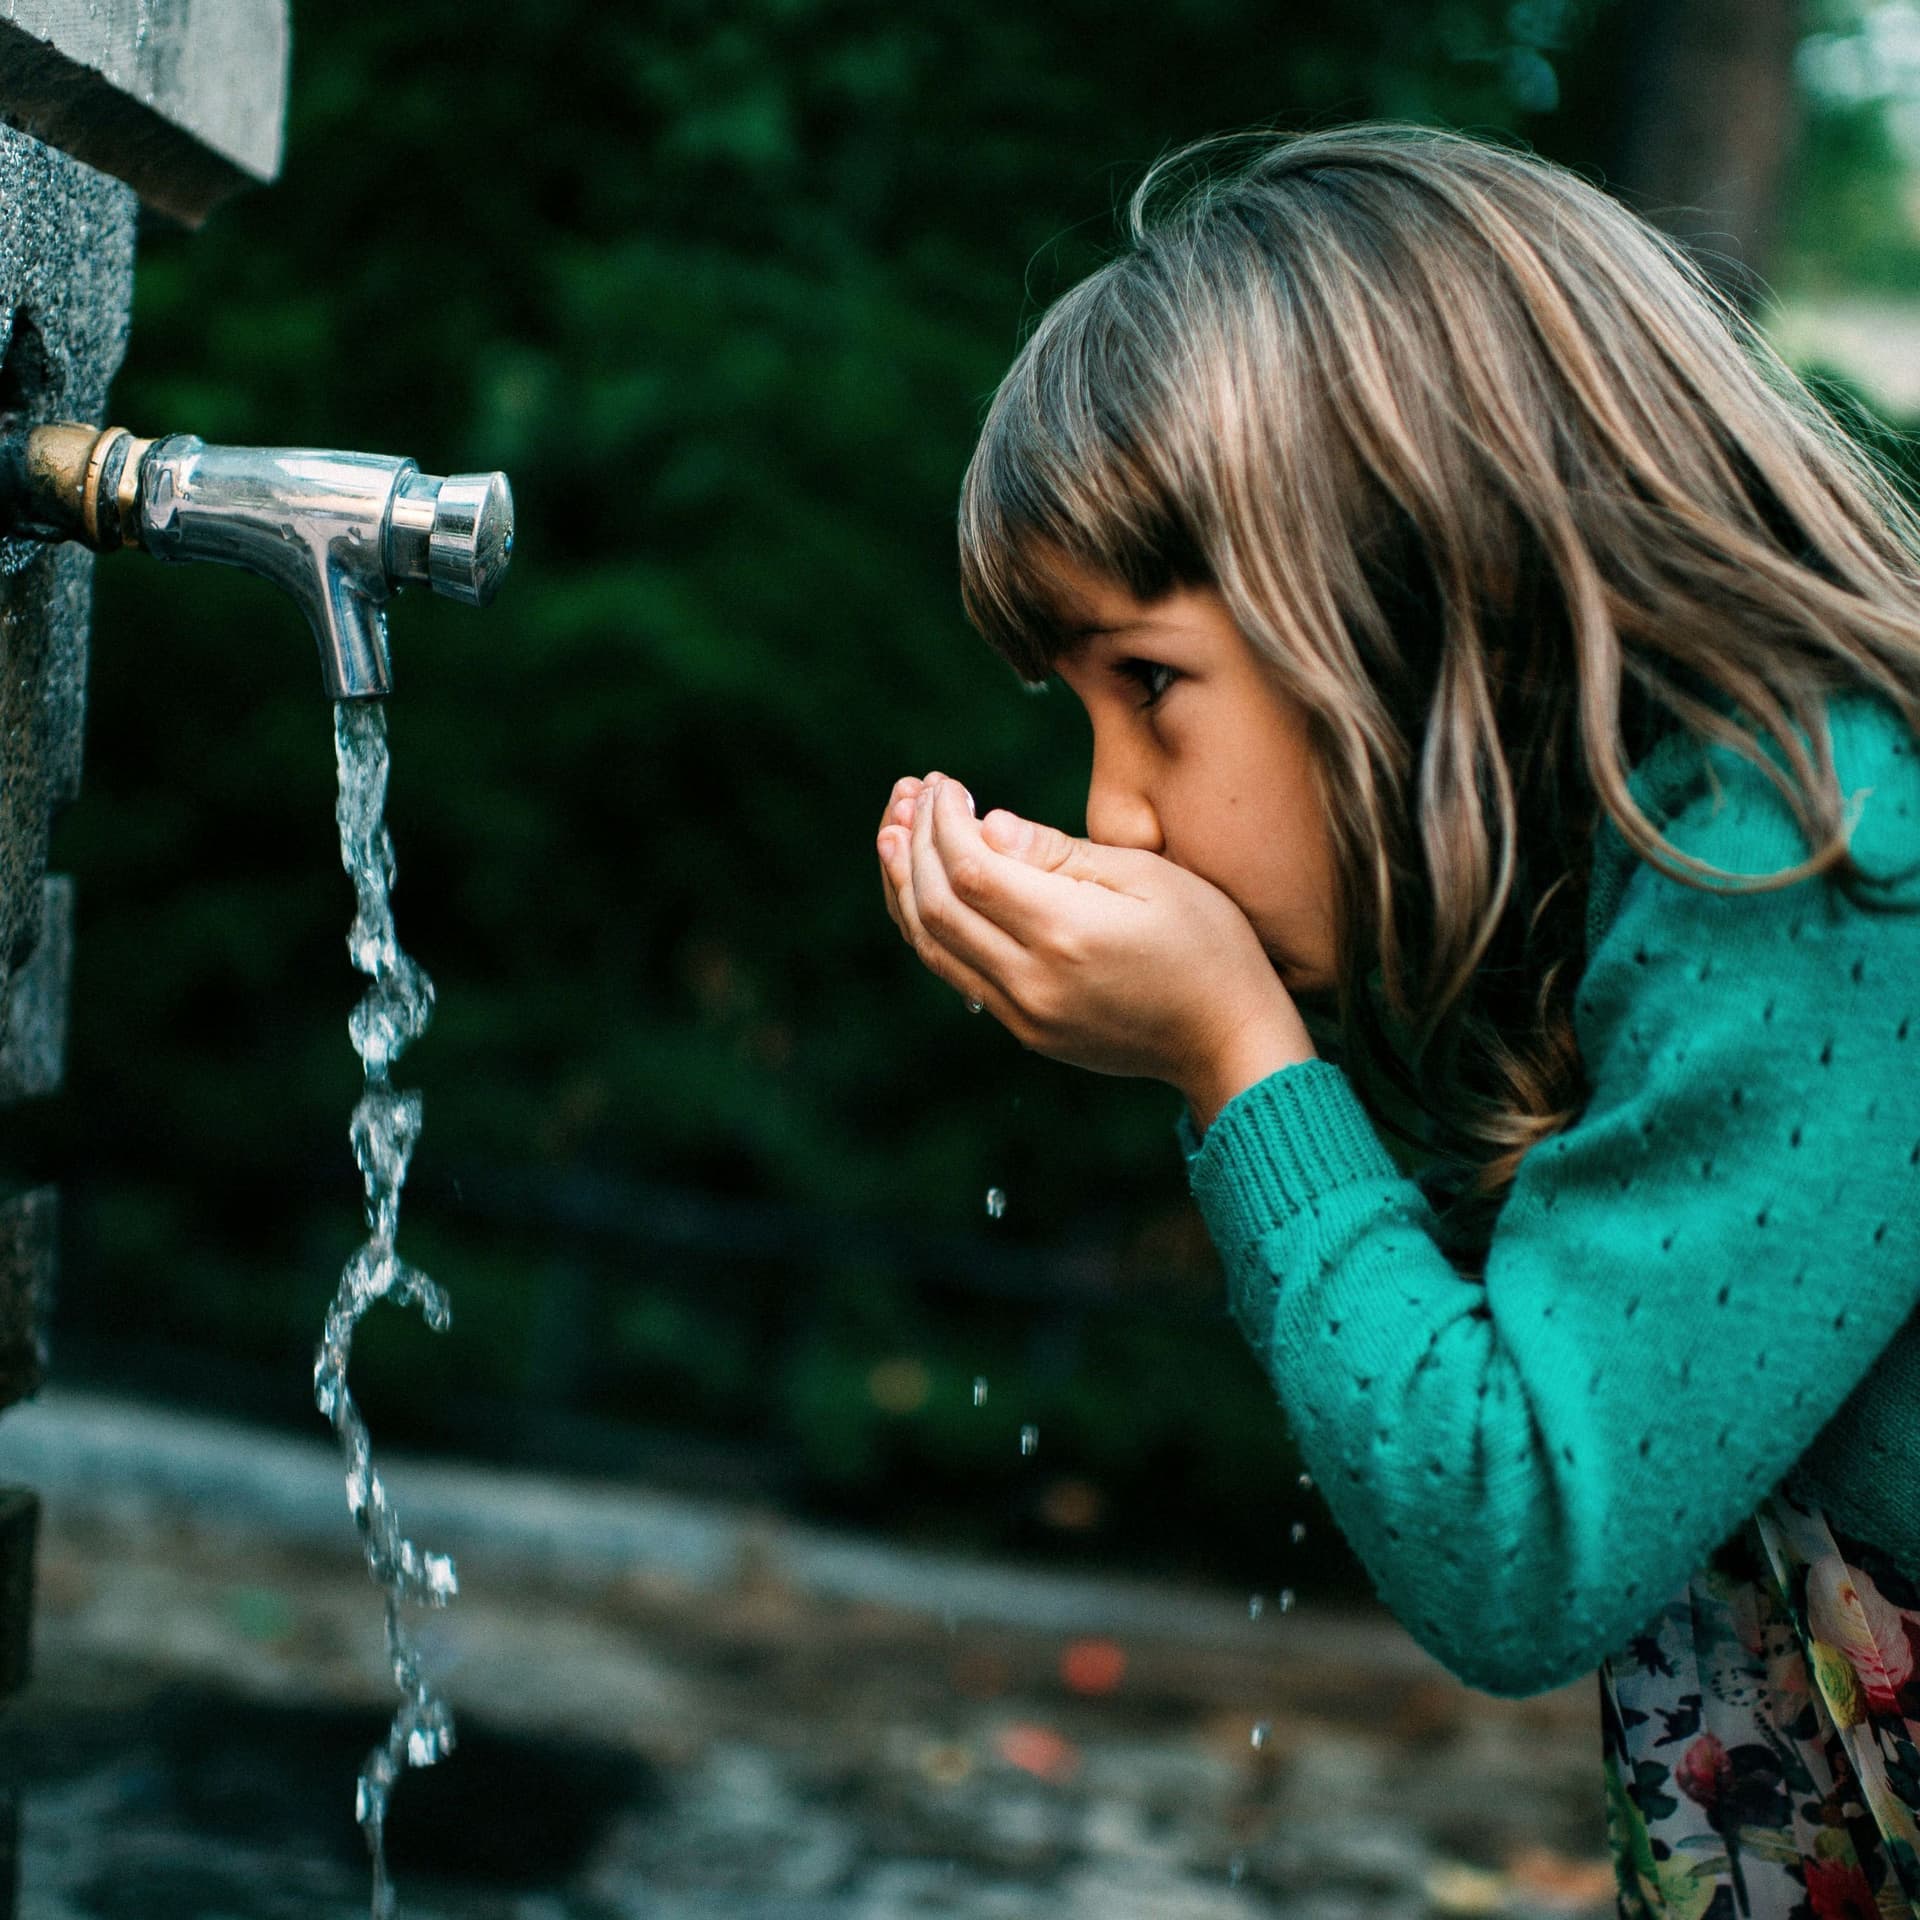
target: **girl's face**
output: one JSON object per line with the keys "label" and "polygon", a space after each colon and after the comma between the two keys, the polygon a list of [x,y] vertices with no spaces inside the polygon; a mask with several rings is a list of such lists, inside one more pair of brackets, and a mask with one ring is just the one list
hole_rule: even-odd
{"label": "girl's face", "polygon": [[1085,825],[1090,840],[1157,853],[1220,888],[1243,910],[1290,992],[1326,992],[1334,986],[1334,868],[1325,817],[1314,783],[1304,710],[1240,633],[1217,590],[1180,588],[1146,603],[1117,582],[1063,562],[1068,626],[1079,639],[1054,668],[1082,702],[1093,726],[1093,759]]}

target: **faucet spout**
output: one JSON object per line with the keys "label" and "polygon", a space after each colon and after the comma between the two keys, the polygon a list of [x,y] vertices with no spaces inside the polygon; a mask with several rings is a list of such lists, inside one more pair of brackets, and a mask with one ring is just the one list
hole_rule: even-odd
{"label": "faucet spout", "polygon": [[193,435],[175,435],[151,444],[139,457],[135,534],[154,557],[173,562],[209,560],[241,567],[279,586],[303,610],[319,644],[326,691],[335,700],[385,695],[391,687],[384,605],[394,586],[385,568],[383,533],[392,495],[412,463],[363,454],[209,446]]}
{"label": "faucet spout", "polygon": [[412,460],[356,452],[210,445],[188,433],[141,441],[126,430],[62,424],[0,434],[0,529],[43,539],[79,539],[98,550],[134,544],[169,562],[210,560],[243,568],[274,583],[302,608],[318,642],[326,691],[333,700],[382,697],[391,687],[385,608],[392,593],[411,581],[478,607],[492,601],[512,555],[512,494],[504,474],[424,475]]}

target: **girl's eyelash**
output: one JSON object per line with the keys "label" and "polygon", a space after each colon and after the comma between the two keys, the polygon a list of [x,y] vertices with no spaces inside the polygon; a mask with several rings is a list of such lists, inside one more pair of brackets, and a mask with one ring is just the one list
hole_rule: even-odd
{"label": "girl's eyelash", "polygon": [[1153,708],[1178,676],[1177,670],[1161,662],[1131,658],[1117,663],[1117,670],[1142,688],[1144,695],[1141,704],[1143,708]]}

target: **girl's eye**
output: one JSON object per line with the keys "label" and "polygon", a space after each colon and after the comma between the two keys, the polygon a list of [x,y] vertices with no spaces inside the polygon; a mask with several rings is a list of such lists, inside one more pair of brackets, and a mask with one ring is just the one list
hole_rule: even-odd
{"label": "girl's eye", "polygon": [[1177,670],[1163,663],[1141,659],[1128,659],[1118,663],[1118,670],[1142,688],[1144,697],[1140,703],[1143,708],[1153,708],[1178,676]]}

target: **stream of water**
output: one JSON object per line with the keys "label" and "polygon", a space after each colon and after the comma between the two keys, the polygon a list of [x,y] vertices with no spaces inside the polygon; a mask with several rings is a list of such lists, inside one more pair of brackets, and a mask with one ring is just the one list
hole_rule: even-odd
{"label": "stream of water", "polygon": [[385,1825],[392,1788],[404,1767],[431,1765],[454,1747],[454,1725],[448,1704],[433,1691],[402,1613],[407,1602],[443,1607],[457,1592],[455,1569],[448,1556],[424,1551],[404,1536],[372,1460],[370,1434],[346,1382],[350,1347],[358,1321],[377,1300],[417,1308],[436,1332],[448,1325],[449,1305],[443,1290],[395,1251],[402,1190],[423,1117],[420,1095],[393,1087],[391,1066],[430,1021],[434,995],[430,978],[397,944],[390,899],[396,864],[383,815],[389,764],[384,701],[338,702],[334,720],[339,786],[336,812],[342,862],[355,887],[356,913],[347,941],[352,961],[372,982],[350,1016],[349,1031],[364,1072],[363,1094],[352,1115],[350,1139],[365,1185],[368,1238],[347,1262],[327,1318],[314,1370],[316,1401],[341,1443],[349,1508],[360,1533],[370,1576],[384,1589],[387,1651],[400,1699],[384,1744],[371,1750],[359,1776],[356,1811],[373,1859],[372,1920],[389,1920],[398,1911],[385,1854]]}

